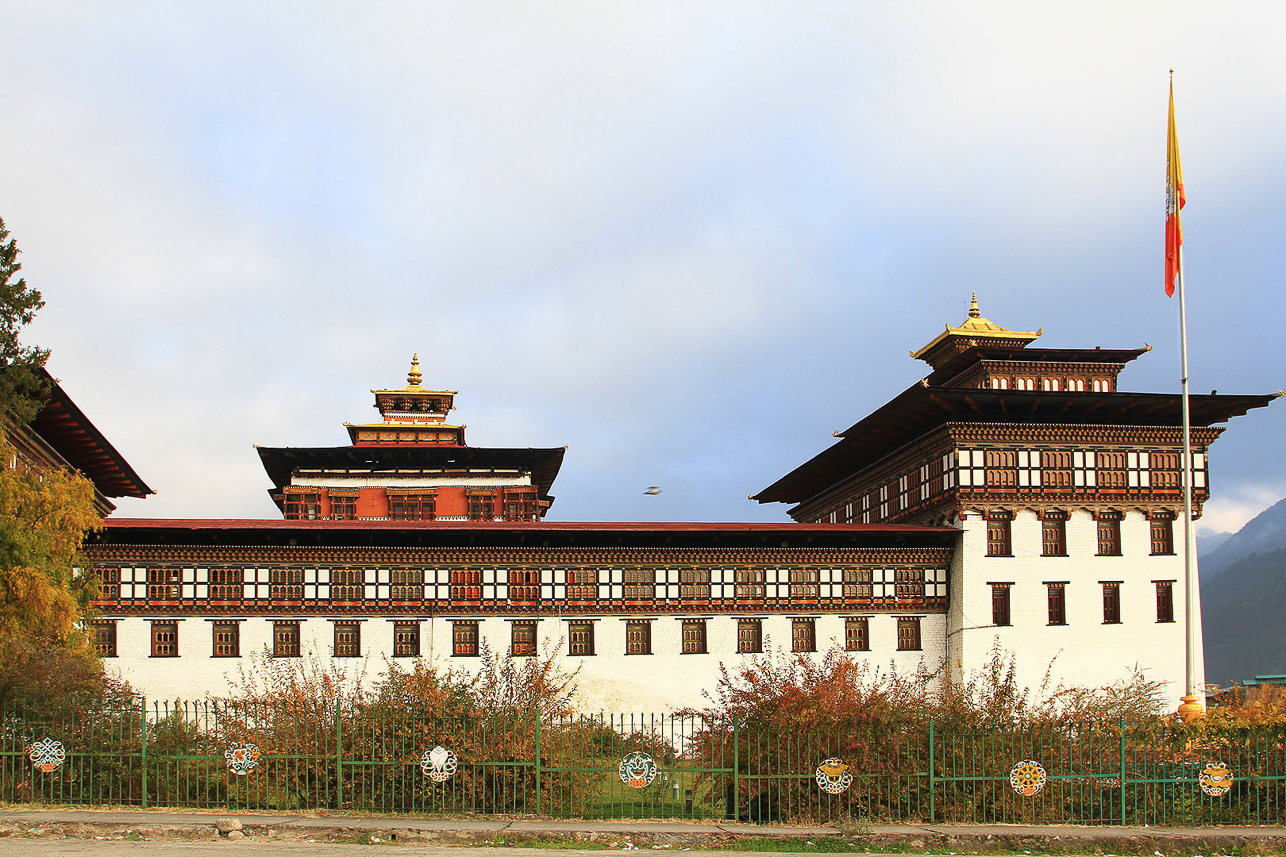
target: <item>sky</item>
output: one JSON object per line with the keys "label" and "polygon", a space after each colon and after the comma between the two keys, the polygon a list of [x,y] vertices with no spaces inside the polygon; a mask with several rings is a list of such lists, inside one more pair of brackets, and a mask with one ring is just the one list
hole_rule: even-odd
{"label": "sky", "polygon": [[[1286,3],[1259,3],[513,3],[3,3],[0,104],[0,215],[23,251],[24,276],[48,301],[24,339],[51,349],[50,371],[157,494],[119,503],[118,517],[278,517],[254,446],[345,446],[343,423],[374,421],[372,389],[401,386],[415,351],[431,388],[458,390],[456,418],[472,446],[568,447],[549,520],[786,520],[785,507],[746,500],[929,371],[907,355],[965,316],[975,290],[984,316],[1013,330],[1043,329],[1042,346],[1155,347],[1124,371],[1122,390],[1179,391],[1178,302],[1163,295],[1164,160],[1168,72],[1173,67],[1187,205],[1183,212],[1192,391],[1265,394],[1286,387],[1282,255],[1286,239],[1286,67],[1280,62]],[[1286,401],[1235,419],[1211,451],[1212,491],[1202,529],[1233,530],[1286,494]]]}

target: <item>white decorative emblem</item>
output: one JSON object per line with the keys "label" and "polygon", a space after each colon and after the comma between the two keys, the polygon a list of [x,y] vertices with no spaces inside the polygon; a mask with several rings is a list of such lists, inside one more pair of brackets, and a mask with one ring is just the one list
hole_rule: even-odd
{"label": "white decorative emblem", "polygon": [[258,766],[261,752],[258,746],[252,743],[231,743],[224,754],[228,769],[238,776],[247,776],[251,770]]}
{"label": "white decorative emblem", "polygon": [[815,775],[817,784],[821,790],[829,794],[835,795],[846,791],[851,785],[853,778],[850,767],[839,758],[827,758],[820,763],[816,769]]}
{"label": "white decorative emblem", "polygon": [[1221,761],[1204,765],[1199,777],[1199,785],[1203,793],[1210,796],[1221,797],[1229,792],[1234,779],[1230,771],[1229,766]]}
{"label": "white decorative emblem", "polygon": [[633,788],[644,788],[652,783],[657,773],[657,765],[651,756],[642,752],[633,752],[623,758],[618,770],[621,781],[626,785]]}
{"label": "white decorative emblem", "polygon": [[1017,794],[1024,796],[1032,796],[1040,792],[1046,783],[1047,777],[1046,771],[1041,764],[1033,760],[1026,760],[1015,764],[1011,770],[1009,778],[1010,785]]}
{"label": "white decorative emblem", "polygon": [[433,781],[439,783],[445,782],[452,777],[458,768],[459,760],[455,753],[439,745],[423,754],[420,761],[420,767],[423,773]]}
{"label": "white decorative emblem", "polygon": [[45,738],[31,744],[28,749],[28,755],[34,767],[44,773],[49,773],[61,767],[65,760],[65,752],[64,745],[59,741],[49,738]]}

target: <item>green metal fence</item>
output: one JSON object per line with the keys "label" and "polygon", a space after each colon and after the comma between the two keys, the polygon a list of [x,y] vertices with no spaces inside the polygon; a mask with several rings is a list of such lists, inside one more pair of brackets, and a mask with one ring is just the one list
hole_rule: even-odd
{"label": "green metal fence", "polygon": [[0,800],[20,803],[114,805],[298,811],[324,809],[426,814],[455,812],[521,814],[590,818],[704,818],[770,821],[1048,822],[1139,825],[1284,822],[1286,798],[1286,736],[1281,728],[1244,729],[1198,745],[1183,728],[1160,722],[1135,729],[1120,723],[1073,723],[969,731],[920,722],[820,729],[767,730],[715,717],[640,714],[556,717],[486,716],[465,721],[379,707],[345,709],[332,704],[256,704],[206,701],[148,703],[66,713],[0,711]]}

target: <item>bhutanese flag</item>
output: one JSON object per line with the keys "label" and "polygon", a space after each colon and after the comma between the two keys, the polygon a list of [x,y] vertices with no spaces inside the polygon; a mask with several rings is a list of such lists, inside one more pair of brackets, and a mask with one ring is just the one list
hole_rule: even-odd
{"label": "bhutanese flag", "polygon": [[1186,200],[1184,190],[1176,130],[1172,79],[1171,78],[1166,167],[1166,214],[1165,237],[1165,292],[1172,297],[1180,270],[1179,255],[1183,241],[1180,214]]}

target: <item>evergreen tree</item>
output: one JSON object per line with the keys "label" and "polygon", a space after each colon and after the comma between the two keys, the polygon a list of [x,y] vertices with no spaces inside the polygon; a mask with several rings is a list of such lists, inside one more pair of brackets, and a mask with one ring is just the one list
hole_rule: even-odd
{"label": "evergreen tree", "polygon": [[26,423],[35,416],[48,389],[48,382],[38,370],[44,367],[49,354],[48,350],[20,344],[19,335],[21,328],[32,321],[36,312],[45,305],[40,291],[28,286],[24,278],[18,277],[21,267],[18,257],[20,251],[0,217],[0,412],[21,423]]}

